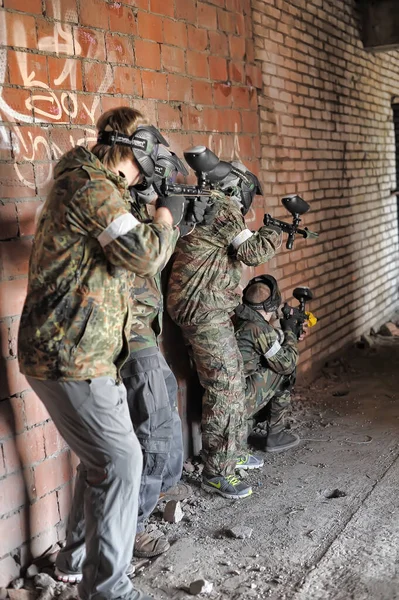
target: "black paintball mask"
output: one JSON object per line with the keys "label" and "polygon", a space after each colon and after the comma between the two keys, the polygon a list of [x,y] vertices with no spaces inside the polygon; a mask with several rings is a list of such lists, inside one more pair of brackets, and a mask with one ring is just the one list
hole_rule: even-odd
{"label": "black paintball mask", "polygon": [[[239,161],[234,161],[230,163],[226,163],[223,161],[219,161],[225,165],[230,165],[231,167],[229,172],[220,183],[220,186],[223,192],[239,205],[241,211],[244,216],[248,213],[254,198],[258,194],[262,194],[262,191],[260,183],[257,177],[252,173]],[[208,175],[212,176],[212,172]]]}
{"label": "black paintball mask", "polygon": [[[243,304],[244,304],[255,310],[263,310],[268,313],[276,312],[281,304],[281,294],[276,279],[270,275],[262,275],[252,278],[243,291]],[[255,284],[262,284],[268,287],[270,291],[270,296],[265,299],[264,301],[256,303],[250,301],[245,297],[250,287]]]}
{"label": "black paintball mask", "polygon": [[135,160],[141,173],[149,185],[154,177],[155,173],[155,166],[157,161],[159,148],[160,144],[167,146],[169,145],[160,132],[153,125],[144,125],[138,127],[132,135],[123,134],[115,130],[103,130],[98,133],[97,143],[104,144],[111,146],[120,145],[130,147]]}
{"label": "black paintball mask", "polygon": [[179,173],[185,176],[188,175],[188,171],[184,164],[177,155],[163,146],[159,146],[157,160],[154,169],[154,175],[151,181],[148,181],[146,177],[141,183],[134,187],[138,200],[148,205],[159,197],[163,197],[165,194],[164,189],[166,184],[174,183]]}

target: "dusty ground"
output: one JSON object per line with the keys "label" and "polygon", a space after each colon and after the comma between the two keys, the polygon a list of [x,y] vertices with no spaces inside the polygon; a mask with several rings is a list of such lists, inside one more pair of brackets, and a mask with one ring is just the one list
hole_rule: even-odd
{"label": "dusty ground", "polygon": [[[308,388],[295,388],[292,424],[303,440],[298,448],[279,455],[264,454],[265,465],[262,470],[248,476],[254,489],[253,497],[239,501],[228,501],[201,491],[197,471],[186,477],[194,489],[194,497],[183,504],[184,519],[176,524],[165,523],[160,512],[153,517],[153,524],[166,532],[172,544],[170,551],[139,571],[134,580],[139,588],[154,595],[156,599],[188,599],[187,586],[196,579],[205,578],[214,585],[209,597],[215,600],[261,599],[290,600],[399,600],[399,337],[373,337],[373,346],[366,348],[355,347],[345,356],[326,365],[323,374]],[[23,590],[0,590],[0,597],[12,600],[37,600],[38,581],[24,578],[13,583],[32,592],[21,596]],[[76,587],[60,585],[45,589],[39,600],[69,600],[77,595]],[[238,525],[254,530],[248,539],[233,539],[225,530]]]}
{"label": "dusty ground", "polygon": [[[283,454],[272,456],[266,453],[264,470],[248,476],[255,492],[251,498],[239,501],[229,501],[202,493],[194,476],[188,479],[195,489],[195,497],[183,506],[185,516],[182,522],[171,525],[156,521],[173,542],[171,551],[148,566],[135,579],[137,586],[160,599],[193,598],[183,589],[196,579],[204,578],[215,584],[209,598],[224,599],[269,598],[283,600],[393,600],[399,597],[399,338],[377,336],[374,348],[353,348],[346,356],[327,365],[322,376],[307,389],[296,388],[292,427],[304,440],[299,447]],[[232,539],[224,530],[235,525],[244,525],[254,530],[250,539]]]}

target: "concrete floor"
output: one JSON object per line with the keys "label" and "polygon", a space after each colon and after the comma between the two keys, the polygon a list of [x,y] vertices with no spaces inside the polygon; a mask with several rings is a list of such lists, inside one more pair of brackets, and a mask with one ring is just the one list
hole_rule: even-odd
{"label": "concrete floor", "polygon": [[[297,449],[275,456],[266,455],[263,471],[248,476],[255,492],[251,498],[234,502],[207,495],[199,489],[197,480],[191,479],[195,492],[194,498],[183,506],[185,517],[181,523],[170,525],[157,519],[158,526],[166,532],[173,543],[169,552],[155,561],[134,579],[137,586],[159,598],[190,598],[185,588],[190,582],[203,577],[215,584],[209,598],[220,599],[270,598],[278,600],[393,600],[399,597],[399,342],[399,337],[383,338],[378,336],[376,346],[368,349],[353,348],[348,355],[327,366],[322,376],[309,387],[296,389],[292,426],[301,435],[303,442]],[[244,525],[253,529],[250,539],[231,539],[224,530],[235,525]]]}

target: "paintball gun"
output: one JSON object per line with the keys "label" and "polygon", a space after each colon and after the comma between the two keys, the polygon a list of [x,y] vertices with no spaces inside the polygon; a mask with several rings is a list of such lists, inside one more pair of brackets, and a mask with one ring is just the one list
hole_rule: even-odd
{"label": "paintball gun", "polygon": [[[301,221],[300,217],[310,209],[309,204],[303,200],[298,194],[293,194],[282,197],[282,204],[291,214],[293,218],[293,222],[291,224],[274,218],[269,214],[265,214],[263,221],[264,225],[274,225],[280,228],[283,232],[288,233],[288,237],[286,245],[286,249],[292,249],[296,234],[298,234],[305,238],[317,238],[319,234],[311,231],[306,226],[303,230],[298,227]],[[304,288],[295,288],[298,289],[306,289]]]}
{"label": "paintball gun", "polygon": [[231,165],[222,161],[208,148],[204,146],[196,146],[185,151],[184,156],[187,163],[194,171],[197,177],[197,185],[190,185],[183,183],[171,183],[164,181],[161,190],[164,196],[172,195],[190,197],[206,197],[211,195],[212,190],[218,189],[218,183],[231,171]]}
{"label": "paintball gun", "polygon": [[292,307],[285,303],[282,309],[283,319],[289,319],[293,317],[297,320],[296,328],[294,332],[298,339],[302,335],[304,322],[308,320],[308,327],[314,326],[317,322],[317,318],[310,312],[306,311],[306,302],[312,300],[313,294],[309,287],[298,287],[293,290],[293,297],[299,301],[299,307]]}
{"label": "paintball gun", "polygon": [[[189,149],[184,152],[184,157],[187,163],[195,172],[197,179],[197,185],[190,185],[183,183],[172,183],[164,179],[161,188],[161,195],[166,196],[173,195],[197,198],[210,197],[213,191],[221,188],[221,182],[233,171],[233,164],[220,160],[208,147],[200,145]],[[319,234],[311,231],[307,228],[300,229],[301,216],[311,208],[298,194],[286,195],[282,200],[283,205],[291,214],[293,218],[292,224],[274,218],[270,215],[266,214],[263,221],[265,225],[275,225],[288,234],[288,239],[286,245],[286,249],[292,249],[296,234],[300,235],[306,238],[316,238]]]}

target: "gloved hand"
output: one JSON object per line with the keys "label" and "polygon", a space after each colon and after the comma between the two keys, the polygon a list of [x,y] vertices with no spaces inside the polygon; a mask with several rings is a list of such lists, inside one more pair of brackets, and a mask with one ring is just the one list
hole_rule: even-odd
{"label": "gloved hand", "polygon": [[282,230],[276,225],[272,225],[267,224],[269,225],[265,225],[262,227],[266,227],[266,228],[276,232],[278,234],[282,234]]}
{"label": "gloved hand", "polygon": [[179,227],[181,236],[186,235],[192,231],[196,225],[210,225],[213,221],[216,215],[217,208],[209,197],[201,197],[197,198],[187,198],[187,203],[185,213]]}
{"label": "gloved hand", "polygon": [[215,217],[217,209],[215,205],[209,197],[200,197],[195,199],[189,204],[187,212],[187,218],[191,218],[195,223],[202,225],[208,225],[212,223]]}
{"label": "gloved hand", "polygon": [[280,319],[280,324],[282,331],[286,332],[287,331],[291,331],[295,334],[296,334],[297,324],[297,320],[294,316],[290,316],[288,319],[284,318]]}
{"label": "gloved hand", "polygon": [[169,196],[167,197],[159,197],[156,202],[156,209],[163,207],[166,207],[170,212],[172,216],[174,226],[178,225],[181,221],[185,213],[186,201],[185,197],[175,196]]}

